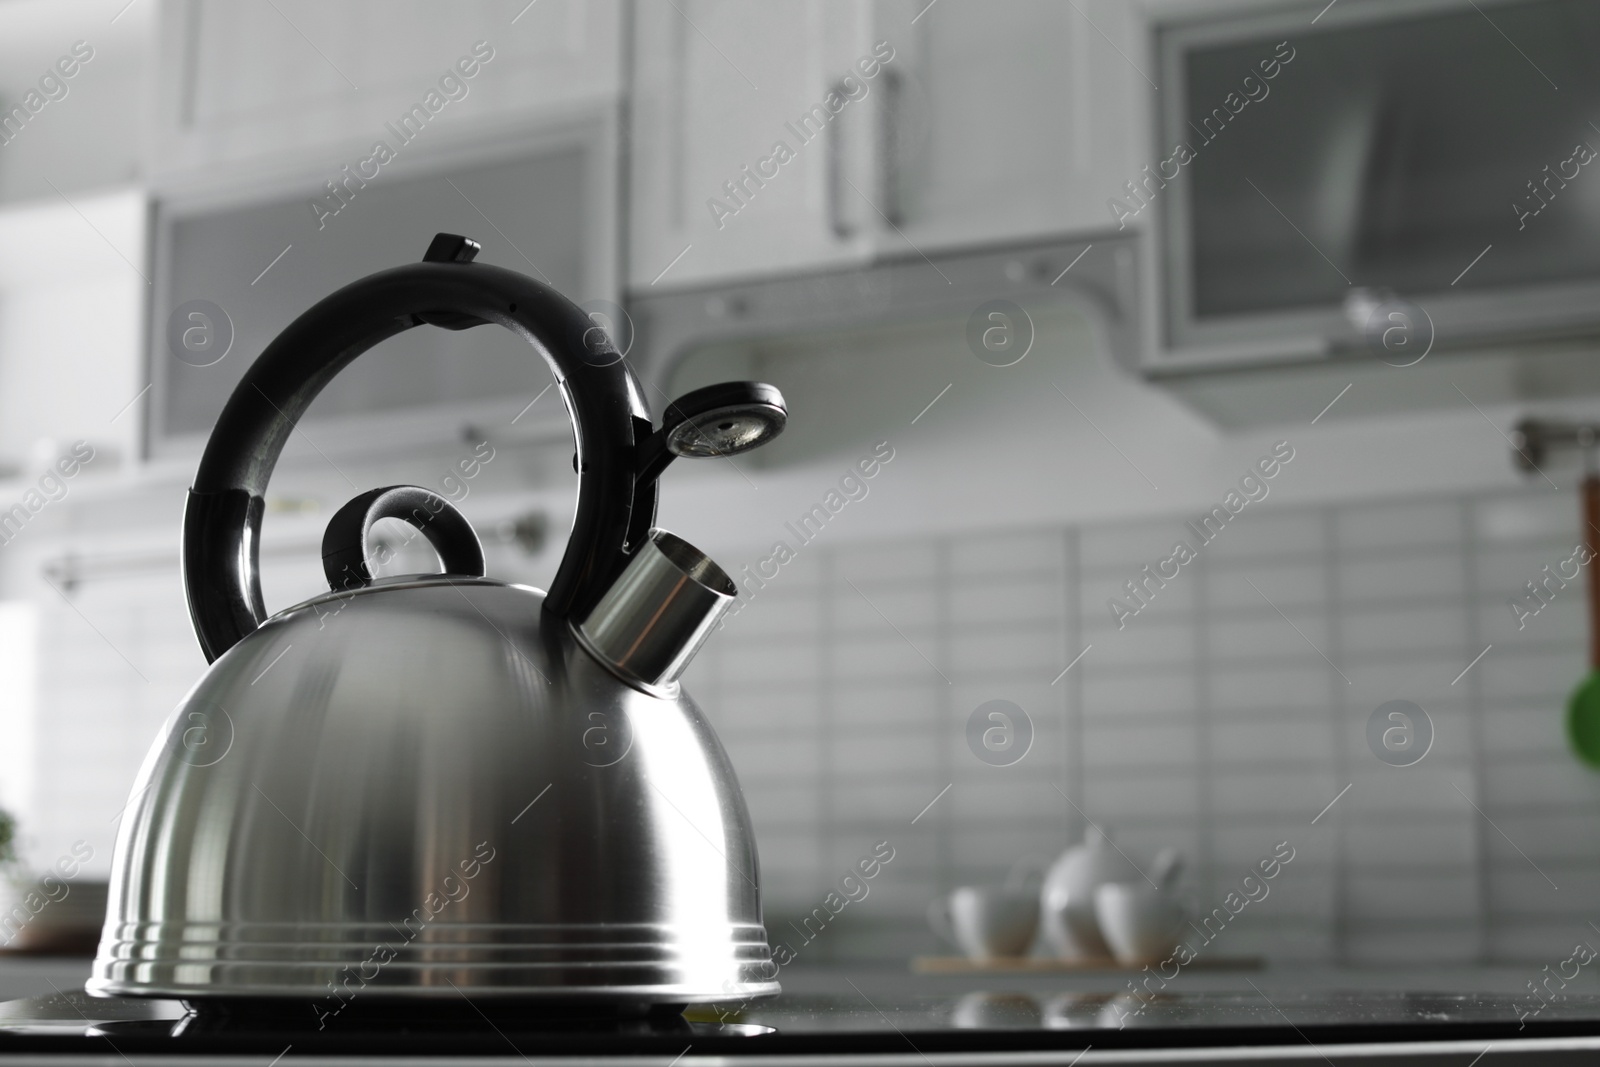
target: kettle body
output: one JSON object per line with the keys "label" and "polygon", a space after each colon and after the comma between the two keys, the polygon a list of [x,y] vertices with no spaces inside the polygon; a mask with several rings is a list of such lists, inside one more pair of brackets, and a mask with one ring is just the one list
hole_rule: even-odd
{"label": "kettle body", "polygon": [[333,1015],[359,994],[504,995],[676,1002],[759,995],[774,988],[757,887],[757,857],[745,806],[726,753],[688,695],[656,696],[624,684],[580,646],[565,626],[540,626],[542,595],[526,587],[448,577],[386,580],[351,594],[330,594],[280,613],[218,660],[189,696],[143,766],[126,820],[117,873],[108,924],[92,984],[95,992],[173,996],[304,997]]}
{"label": "kettle body", "polygon": [[[772,387],[740,382],[683,397],[656,431],[632,374],[579,308],[529,278],[471,262],[476,244],[440,234],[424,263],[365,278],[310,309],[264,351],[230,400],[209,443],[186,508],[183,561],[192,617],[211,666],[181,703],[145,759],[118,834],[105,928],[87,989],[91,994],[309,1003],[324,1020],[356,1000],[482,997],[652,1006],[770,995],[779,991],[761,914],[757,852],[743,798],[724,748],[676,678],[737,592],[731,579],[689,544],[653,526],[656,476],[675,455],[719,455],[765,442],[786,416]],[[332,517],[322,548],[331,591],[269,617],[262,606],[256,560],[266,481],[297,416],[337,370],[385,335],[423,323],[455,329],[496,321],[529,339],[555,370],[577,430],[579,499],[573,537],[549,593],[483,577],[483,552],[464,517],[431,492],[403,485],[362,493]],[[373,580],[371,525],[390,516],[408,521],[432,541],[445,573]]]}

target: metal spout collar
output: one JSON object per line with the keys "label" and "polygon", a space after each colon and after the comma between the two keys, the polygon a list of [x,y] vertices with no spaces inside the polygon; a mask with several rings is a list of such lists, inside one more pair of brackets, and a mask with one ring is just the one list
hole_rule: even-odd
{"label": "metal spout collar", "polygon": [[655,530],[590,613],[574,628],[583,646],[624,679],[652,689],[671,689],[737,595],[735,583],[721,568],[689,543],[666,531]]}

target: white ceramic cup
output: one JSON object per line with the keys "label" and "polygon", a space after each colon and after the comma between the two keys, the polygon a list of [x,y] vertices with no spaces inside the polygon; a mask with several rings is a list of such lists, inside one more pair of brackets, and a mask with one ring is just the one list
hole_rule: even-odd
{"label": "white ceramic cup", "polygon": [[934,931],[957,947],[971,959],[977,961],[1025,955],[1032,943],[1039,921],[1039,900],[1037,894],[1026,890],[991,887],[965,886],[933,901],[929,906],[928,919]]}
{"label": "white ceramic cup", "polygon": [[1166,959],[1176,945],[1184,917],[1184,906],[1171,892],[1161,890],[1145,881],[1110,883],[1099,886],[1095,894],[1095,911],[1101,933],[1119,962],[1125,964],[1143,964]]}

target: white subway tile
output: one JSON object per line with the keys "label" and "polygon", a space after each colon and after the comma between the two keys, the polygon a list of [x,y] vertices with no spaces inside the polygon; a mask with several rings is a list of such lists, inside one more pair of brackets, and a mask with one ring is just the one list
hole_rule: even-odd
{"label": "white subway tile", "polygon": [[1545,701],[1553,709],[1564,708],[1566,697],[1589,672],[1583,652],[1577,646],[1563,651],[1493,649],[1472,669],[1478,674],[1485,700],[1492,703]]}
{"label": "white subway tile", "polygon": [[813,782],[792,783],[781,778],[774,778],[760,772],[748,773],[741,766],[739,778],[759,841],[792,832],[807,832],[815,829],[822,807]]}
{"label": "white subway tile", "polygon": [[[1574,869],[1558,865],[1551,861],[1531,861],[1519,854],[1503,838],[1488,846],[1490,904],[1498,912],[1524,917],[1546,914],[1555,917],[1568,918],[1576,910],[1584,921],[1592,917],[1592,909],[1586,904],[1600,897],[1600,868]],[[1581,935],[1580,924],[1575,922],[1569,928]]]}
{"label": "white subway tile", "polygon": [[1051,577],[1058,583],[1066,553],[1065,538],[1061,530],[1027,530],[1015,532],[986,535],[964,535],[954,540],[949,546],[949,566],[953,575],[986,575],[1024,573]]}
{"label": "white subway tile", "polygon": [[1535,603],[1520,601],[1514,606],[1511,597],[1479,599],[1475,610],[1478,631],[1483,643],[1493,643],[1502,648],[1528,651],[1563,646],[1574,648],[1580,647],[1587,631],[1587,610],[1581,593],[1569,595],[1571,590],[1550,601]]}
{"label": "white subway tile", "polygon": [[1325,548],[1325,520],[1320,510],[1298,508],[1275,511],[1266,503],[1274,498],[1269,494],[1265,501],[1251,503],[1202,549],[1208,565],[1268,559],[1277,556],[1302,556],[1320,554]]}
{"label": "white subway tile", "polygon": [[1197,721],[1191,717],[1163,716],[1142,716],[1131,722],[1099,720],[1085,727],[1082,735],[1083,757],[1087,765],[1101,770],[1115,767],[1192,768],[1197,764],[1200,740]]}
{"label": "white subway tile", "polygon": [[1511,862],[1505,847],[1511,841],[1534,863],[1592,863],[1598,860],[1594,843],[1600,839],[1600,809],[1590,802],[1566,811],[1543,811],[1523,813],[1496,807],[1493,814],[1496,829],[1490,828],[1488,833],[1499,840],[1489,843],[1492,857],[1497,864]]}
{"label": "white subway tile", "polygon": [[1335,546],[1340,553],[1353,554],[1369,549],[1406,546],[1458,544],[1463,538],[1465,511],[1456,500],[1405,502],[1344,507],[1335,512]]}
{"label": "white subway tile", "polygon": [[961,579],[955,580],[948,591],[949,616],[952,621],[964,626],[1023,621],[1059,625],[1066,615],[1066,601],[1059,574],[1035,574],[1024,577],[1008,575],[977,580]]}
{"label": "white subway tile", "polygon": [[1422,960],[1438,963],[1466,963],[1477,962],[1476,928],[1474,924],[1461,920],[1442,929],[1414,929],[1392,928],[1386,925],[1381,929],[1369,931],[1356,929],[1349,933],[1343,957],[1352,963],[1413,965]]}
{"label": "white subway tile", "polygon": [[1147,563],[1153,563],[1170,555],[1175,543],[1181,540],[1193,545],[1195,536],[1184,528],[1184,518],[1168,518],[1131,524],[1086,527],[1079,534],[1079,557],[1084,568],[1110,568],[1129,571],[1130,577]]}
{"label": "white subway tile", "polygon": [[[1120,613],[1139,607],[1136,619],[1127,619],[1127,626],[1158,619],[1183,620],[1194,610],[1199,576],[1182,567],[1176,576],[1165,580],[1165,586],[1141,586],[1141,596],[1147,604],[1141,607],[1126,587],[1129,582],[1137,584],[1145,578],[1137,566],[1125,570],[1087,575],[1083,579],[1078,598],[1080,615],[1086,624],[1097,624],[1116,628]],[[1115,615],[1108,605],[1113,599],[1122,606]]]}
{"label": "white subway tile", "polygon": [[1404,603],[1416,600],[1459,594],[1464,578],[1463,559],[1457,550],[1423,548],[1398,553],[1348,558],[1336,568],[1335,584],[1339,600],[1345,604],[1386,603]]}
{"label": "white subway tile", "polygon": [[[981,781],[975,776],[959,781],[938,803],[948,806],[946,814],[957,827],[980,827],[987,830],[1002,830],[1053,822],[1064,825],[1071,807],[1051,783],[1017,773],[1018,767],[980,767]],[[1002,831],[998,836],[1010,836]]]}
{"label": "white subway tile", "polygon": [[1267,607],[1268,602],[1287,613],[1294,609],[1318,610],[1327,602],[1329,578],[1323,559],[1315,556],[1282,562],[1252,556],[1243,559],[1223,561],[1208,560],[1205,573],[1205,602],[1207,611],[1255,610]]}
{"label": "white subway tile", "polygon": [[1560,805],[1592,810],[1600,805],[1600,777],[1569,753],[1558,753],[1547,759],[1518,760],[1513,766],[1501,770],[1492,765],[1485,767],[1485,781],[1482,788],[1488,809],[1499,810],[1506,806],[1529,805]]}
{"label": "white subway tile", "polygon": [[769,732],[797,733],[815,729],[824,712],[815,680],[796,684],[749,682],[720,684],[716,687],[713,695],[700,700],[701,705],[720,732],[732,737]]}
{"label": "white subway tile", "polygon": [[742,650],[739,655],[725,658],[721,664],[721,678],[726,683],[759,682],[775,685],[791,681],[809,681],[817,677],[820,659],[819,648],[782,640],[765,646],[752,645]]}
{"label": "white subway tile", "polygon": [[1094,648],[1081,662],[1086,665],[1091,657],[1096,668],[1109,666],[1142,667],[1189,665],[1195,660],[1196,634],[1193,623],[1165,621],[1152,617],[1148,619],[1142,617],[1130,620],[1126,628],[1120,631],[1108,626],[1085,628],[1085,644],[1093,644]]}
{"label": "white subway tile", "polygon": [[[1565,728],[1565,709],[1553,701],[1509,701],[1489,703],[1483,714],[1485,752],[1490,755],[1488,762],[1492,767],[1499,758],[1519,756],[1557,758],[1569,756],[1570,750]],[[1508,771],[1515,775],[1533,773],[1519,762],[1508,766]]]}
{"label": "white subway tile", "polygon": [[1398,811],[1392,819],[1380,822],[1359,822],[1344,828],[1342,846],[1352,870],[1389,874],[1399,870],[1430,869],[1447,866],[1470,872],[1478,857],[1478,829],[1471,819],[1443,821],[1436,819],[1408,820]]}
{"label": "white subway tile", "polygon": [[1326,620],[1320,613],[1314,614],[1308,609],[1286,611],[1281,615],[1263,601],[1258,613],[1234,615],[1208,623],[1204,629],[1204,646],[1207,657],[1228,660],[1244,658],[1266,661],[1290,657],[1299,658],[1308,653],[1314,656],[1327,653],[1332,647]]}
{"label": "white subway tile", "polygon": [[837,730],[847,733],[873,727],[927,727],[937,723],[940,710],[941,690],[947,687],[930,671],[929,677],[921,680],[874,680],[834,681],[830,684],[829,715]]}
{"label": "white subway tile", "polygon": [[938,742],[932,734],[916,734],[902,730],[890,731],[849,731],[833,737],[826,750],[831,776],[839,780],[848,780],[862,775],[885,774],[905,775],[930,771],[938,765]]}
{"label": "white subway tile", "polygon": [[821,771],[822,749],[820,739],[802,735],[748,736],[723,739],[730,756],[743,779],[779,782],[814,782]]}
{"label": "white subway tile", "polygon": [[1339,643],[1345,653],[1356,656],[1366,653],[1392,654],[1396,651],[1458,649],[1467,645],[1468,620],[1465,612],[1458,607],[1428,606],[1402,606],[1388,609],[1348,611],[1338,621]]}
{"label": "white subway tile", "polygon": [[835,636],[844,638],[860,634],[877,634],[898,627],[902,632],[926,634],[938,624],[941,598],[933,584],[887,584],[873,585],[856,582],[857,589],[845,584],[834,590],[826,615],[826,626]]}
{"label": "white subway tile", "polygon": [[1171,771],[1164,770],[1134,774],[1116,770],[1100,772],[1092,767],[1087,774],[1083,798],[1077,801],[1088,815],[1098,823],[1114,823],[1119,819],[1169,815],[1173,812],[1194,810],[1199,792],[1199,782],[1195,773],[1187,770]]}
{"label": "white subway tile", "polygon": [[943,666],[935,656],[939,651],[937,643],[927,632],[920,632],[913,636],[909,631],[898,632],[884,625],[881,632],[870,636],[862,635],[840,640],[829,648],[829,661],[835,676],[848,682],[872,680],[903,679],[913,682],[923,682],[938,678]]}
{"label": "white subway tile", "polygon": [[1134,674],[1113,673],[1095,670],[1092,661],[1095,650],[1091,650],[1073,669],[1072,673],[1082,672],[1079,681],[1082,687],[1083,714],[1086,719],[1157,713],[1188,712],[1196,706],[1196,690],[1193,670],[1184,667]]}
{"label": "white subway tile", "polygon": [[853,545],[833,549],[831,572],[835,581],[848,590],[843,581],[849,579],[863,588],[893,581],[932,581],[940,576],[940,550],[933,541],[902,539],[891,542]]}
{"label": "white subway tile", "polygon": [[1019,675],[1044,675],[1061,662],[1061,637],[1055,628],[1024,624],[991,631],[963,629],[952,632],[948,640],[949,654],[940,667],[948,673],[1013,673]]}
{"label": "white subway tile", "polygon": [[1289,709],[1299,712],[1326,708],[1340,680],[1329,665],[1307,647],[1305,656],[1299,656],[1296,663],[1280,665],[1264,659],[1259,666],[1214,670],[1209,683],[1210,705],[1220,713],[1244,711]]}
{"label": "white subway tile", "polygon": [[1326,725],[1313,719],[1283,716],[1275,721],[1243,722],[1227,722],[1213,726],[1209,731],[1208,753],[1211,760],[1246,764],[1267,770],[1275,763],[1300,763],[1326,757],[1328,732]]}
{"label": "white subway tile", "polygon": [[1469,821],[1478,816],[1472,805],[1483,808],[1485,803],[1480,783],[1475,782],[1468,768],[1434,761],[1431,754],[1420,763],[1404,767],[1390,766],[1374,758],[1350,765],[1345,772],[1353,787],[1338,805],[1345,813],[1361,818],[1391,819],[1396,812]]}
{"label": "white subway tile", "polygon": [[1303,763],[1295,766],[1271,766],[1253,767],[1246,773],[1235,766],[1213,776],[1209,786],[1211,810],[1220,821],[1234,816],[1277,812],[1278,817],[1307,826],[1343,787],[1330,768],[1307,769]]}
{"label": "white subway tile", "polygon": [[1358,929],[1363,926],[1399,927],[1403,933],[1408,926],[1432,926],[1439,922],[1467,924],[1475,917],[1479,904],[1476,879],[1470,866],[1463,865],[1429,873],[1405,872],[1353,872],[1344,881],[1346,921]]}

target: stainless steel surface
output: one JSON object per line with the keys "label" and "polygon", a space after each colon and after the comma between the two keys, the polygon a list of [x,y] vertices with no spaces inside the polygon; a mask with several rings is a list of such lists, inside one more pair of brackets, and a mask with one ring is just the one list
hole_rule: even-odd
{"label": "stainless steel surface", "polygon": [[678,424],[667,436],[667,447],[674,455],[697,458],[713,458],[740,454],[766,443],[782,431],[783,423],[775,419],[767,408],[757,405],[742,405],[712,410]]}
{"label": "stainless steel surface", "polygon": [[646,392],[670,390],[673,371],[686,354],[699,348],[763,338],[786,338],[895,323],[967,318],[976,307],[992,299],[1006,299],[1035,312],[1053,306],[1071,306],[1090,316],[1110,356],[1131,369],[1140,366],[1139,280],[1133,235],[1112,231],[997,250],[932,253],[929,261],[911,253],[901,259],[885,259],[860,270],[843,270],[640,296],[629,305],[638,331],[631,362],[645,382]]}
{"label": "stainless steel surface", "polygon": [[673,534],[658,530],[641,546],[623,573],[576,629],[580,643],[627,681],[641,683],[652,692],[670,695],[682,673],[732,603],[738,591],[732,579],[704,554]]}
{"label": "stainless steel surface", "polygon": [[334,1011],[355,996],[604,998],[669,1003],[736,999],[778,992],[760,911],[756,853],[742,796],[721,744],[687,694],[652,695],[621,683],[575,643],[564,620],[545,619],[537,590],[482,579],[409,577],[381,581],[354,593],[328,594],[280,613],[218,660],[174,715],[144,762],[118,836],[106,926],[88,987],[92,993],[182,997],[271,996],[310,998]]}
{"label": "stainless steel surface", "polygon": [[20,1030],[35,1032],[80,1033],[90,1026],[112,1022],[155,1020],[178,1021],[186,1012],[179,1002],[145,998],[133,999],[87,996],[80,989],[64,984],[56,991],[0,1002],[0,1034]]}

